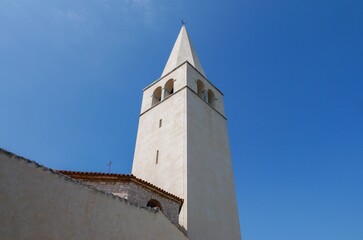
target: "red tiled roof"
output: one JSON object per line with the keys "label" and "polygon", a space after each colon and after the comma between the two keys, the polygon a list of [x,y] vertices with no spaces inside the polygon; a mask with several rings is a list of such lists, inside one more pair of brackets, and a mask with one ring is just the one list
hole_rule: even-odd
{"label": "red tiled roof", "polygon": [[84,172],[72,171],[60,170],[56,170],[56,172],[66,175],[72,178],[80,180],[97,181],[117,182],[126,181],[131,181],[135,183],[143,186],[168,198],[177,202],[181,205],[183,204],[183,199],[176,196],[146,181],[136,177],[134,175],[130,174],[103,173],[97,172]]}

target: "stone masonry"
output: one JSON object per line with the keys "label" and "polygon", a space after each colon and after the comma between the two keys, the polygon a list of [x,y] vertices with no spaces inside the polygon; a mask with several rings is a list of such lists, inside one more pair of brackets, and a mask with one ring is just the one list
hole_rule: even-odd
{"label": "stone masonry", "polygon": [[160,203],[161,211],[173,224],[179,226],[178,219],[183,200],[156,187],[140,179],[138,179],[132,175],[124,174],[116,174],[96,173],[82,172],[60,171],[58,172],[69,176],[95,188],[103,191],[111,193],[127,200],[131,203],[135,204],[141,207],[147,207],[147,203],[151,200],[155,200]]}
{"label": "stone masonry", "polygon": [[176,202],[166,198],[137,184],[133,182],[119,182],[115,183],[105,182],[85,182],[83,183],[88,184],[96,188],[104,191],[109,192],[126,199],[130,202],[135,204],[139,206],[143,206],[146,207],[148,202],[152,199],[156,200],[160,203],[162,208],[161,210],[168,219],[174,224],[178,224],[179,210],[179,204]]}

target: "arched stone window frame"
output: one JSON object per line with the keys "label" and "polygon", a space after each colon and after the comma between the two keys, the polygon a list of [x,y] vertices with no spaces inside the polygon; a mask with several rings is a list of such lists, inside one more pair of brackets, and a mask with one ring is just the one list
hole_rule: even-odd
{"label": "arched stone window frame", "polygon": [[163,211],[163,209],[159,201],[155,199],[151,199],[147,202],[146,206],[152,208],[157,208],[161,211]]}
{"label": "arched stone window frame", "polygon": [[215,96],[214,92],[210,89],[208,89],[208,94],[207,92],[208,100],[208,104],[214,108],[216,107],[216,103],[217,99]]}
{"label": "arched stone window frame", "polygon": [[152,98],[152,106],[153,106],[160,102],[161,100],[162,89],[160,86],[156,88],[153,93]]}
{"label": "arched stone window frame", "polygon": [[176,80],[172,79],[170,79],[165,83],[164,88],[164,99],[171,95],[175,92],[174,89],[174,81]]}
{"label": "arched stone window frame", "polygon": [[207,100],[206,95],[205,85],[204,84],[202,80],[198,79],[196,82],[197,86],[197,95],[203,99],[205,101]]}

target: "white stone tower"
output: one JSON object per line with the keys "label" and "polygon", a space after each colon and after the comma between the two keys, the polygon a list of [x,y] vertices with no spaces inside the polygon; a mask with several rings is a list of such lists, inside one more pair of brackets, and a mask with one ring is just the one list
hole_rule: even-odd
{"label": "white stone tower", "polygon": [[218,89],[207,79],[193,46],[184,25],[179,34],[161,77],[144,89],[132,173],[136,176],[150,182],[163,189],[184,199],[184,203],[180,213],[179,223],[186,228],[189,239],[194,240],[229,239],[241,239],[230,152],[222,92]]}

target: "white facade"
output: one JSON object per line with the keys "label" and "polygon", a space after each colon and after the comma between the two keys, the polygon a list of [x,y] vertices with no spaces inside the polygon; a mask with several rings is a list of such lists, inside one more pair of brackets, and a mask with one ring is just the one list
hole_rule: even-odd
{"label": "white facade", "polygon": [[231,160],[223,99],[223,94],[212,84],[207,80],[199,60],[193,48],[184,25],[180,32],[161,78],[144,89],[143,97],[132,172],[136,176],[141,178],[185,200],[181,211],[179,220],[180,224],[186,228],[189,239],[241,239]]}

